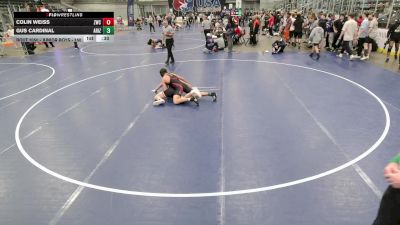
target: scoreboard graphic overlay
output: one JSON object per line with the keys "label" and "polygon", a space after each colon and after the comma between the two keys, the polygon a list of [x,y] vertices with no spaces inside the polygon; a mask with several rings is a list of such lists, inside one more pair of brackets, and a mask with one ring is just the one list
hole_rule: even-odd
{"label": "scoreboard graphic overlay", "polygon": [[114,12],[14,12],[14,39],[19,42],[112,42],[114,39]]}

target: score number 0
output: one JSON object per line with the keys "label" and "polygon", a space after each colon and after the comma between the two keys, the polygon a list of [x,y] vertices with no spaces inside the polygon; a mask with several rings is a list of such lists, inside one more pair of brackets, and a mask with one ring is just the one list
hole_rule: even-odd
{"label": "score number 0", "polygon": [[103,26],[114,26],[114,19],[112,18],[103,18]]}

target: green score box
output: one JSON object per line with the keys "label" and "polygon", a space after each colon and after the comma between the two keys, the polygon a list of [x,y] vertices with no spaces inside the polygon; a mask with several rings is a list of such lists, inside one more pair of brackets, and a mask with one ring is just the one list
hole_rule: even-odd
{"label": "green score box", "polygon": [[103,26],[103,34],[108,34],[106,35],[114,34],[114,26]]}

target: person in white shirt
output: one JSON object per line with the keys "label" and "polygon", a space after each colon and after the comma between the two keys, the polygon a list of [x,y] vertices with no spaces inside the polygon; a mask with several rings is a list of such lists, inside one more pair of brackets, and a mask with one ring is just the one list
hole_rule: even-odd
{"label": "person in white shirt", "polygon": [[361,58],[364,44],[367,36],[368,36],[368,30],[369,24],[368,15],[370,15],[366,12],[362,14],[363,21],[362,22],[358,32],[358,39],[357,52],[357,56],[353,56],[352,59],[355,58]]}
{"label": "person in white shirt", "polygon": [[155,32],[155,28],[153,24],[154,20],[153,19],[153,15],[150,15],[148,19],[147,20],[148,24],[149,22],[150,30],[150,34],[152,31],[153,29],[153,32]]}
{"label": "person in white shirt", "polygon": [[174,33],[174,30],[171,25],[169,25],[167,20],[164,20],[163,23],[163,37],[165,38],[165,42],[167,49],[168,54],[167,59],[168,60],[164,63],[168,65],[169,63],[174,64],[175,61],[174,58],[172,51],[172,46],[174,45],[174,41],[173,37]]}
{"label": "person in white shirt", "polygon": [[207,37],[207,33],[210,33],[211,31],[211,23],[209,19],[205,16],[203,21],[202,24],[203,30],[205,37],[206,39]]}
{"label": "person in white shirt", "polygon": [[348,20],[344,23],[341,34],[340,35],[338,39],[339,40],[343,37],[342,49],[340,53],[336,56],[340,57],[344,57],[343,56],[344,51],[346,51],[349,55],[351,59],[355,57],[350,55],[352,55],[352,51],[350,45],[351,42],[357,40],[357,36],[358,27],[357,23],[354,19],[354,14],[350,13],[348,17]]}
{"label": "person in white shirt", "polygon": [[368,60],[370,56],[372,49],[372,43],[377,41],[376,40],[378,35],[378,22],[374,14],[370,14],[368,17],[369,22],[368,31],[368,35],[366,38],[364,45],[364,57],[361,58],[361,60]]}

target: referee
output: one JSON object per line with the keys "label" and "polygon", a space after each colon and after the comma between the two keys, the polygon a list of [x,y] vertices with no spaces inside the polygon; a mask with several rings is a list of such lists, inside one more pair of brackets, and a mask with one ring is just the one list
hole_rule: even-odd
{"label": "referee", "polygon": [[170,62],[172,65],[175,61],[172,52],[172,46],[174,45],[174,41],[173,37],[174,33],[174,29],[169,25],[167,20],[164,20],[163,23],[163,36],[165,40],[168,53],[168,57],[166,62],[165,63],[167,66]]}

